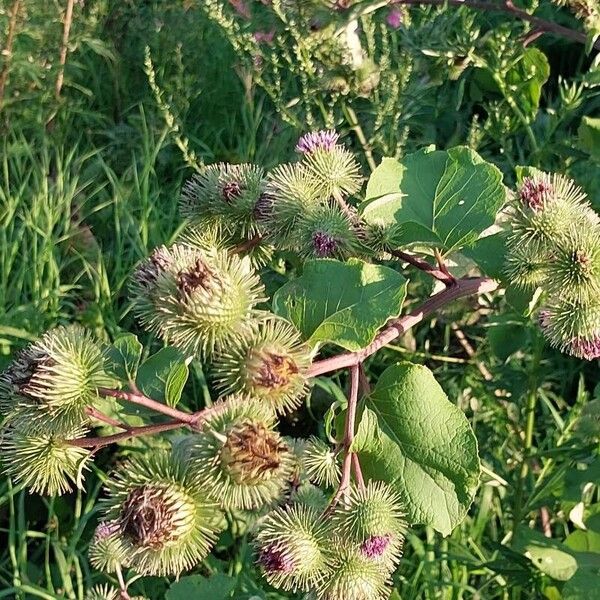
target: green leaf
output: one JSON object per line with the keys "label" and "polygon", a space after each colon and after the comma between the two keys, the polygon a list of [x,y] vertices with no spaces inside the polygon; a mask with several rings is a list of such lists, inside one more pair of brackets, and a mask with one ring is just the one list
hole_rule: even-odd
{"label": "green leaf", "polygon": [[502,280],[504,276],[505,258],[507,249],[506,246],[506,236],[504,232],[499,232],[488,236],[480,238],[470,247],[462,249],[462,253],[476,263],[484,274],[495,279]]}
{"label": "green leaf", "polygon": [[509,315],[501,315],[490,326],[487,331],[487,338],[491,348],[496,357],[502,361],[506,361],[510,356],[519,350],[526,347],[528,340],[528,332],[525,324],[513,316]]}
{"label": "green leaf", "polygon": [[600,575],[597,570],[580,568],[565,584],[562,591],[562,600],[598,600],[600,597]]}
{"label": "green leaf", "polygon": [[409,523],[430,525],[446,536],[464,519],[477,489],[480,469],[476,438],[464,414],[450,402],[430,371],[425,366],[404,363],[387,368],[384,372],[372,392],[365,400],[365,406],[354,443],[359,455],[365,477],[387,481],[396,489],[403,499]]}
{"label": "green leaf", "polygon": [[[449,252],[460,247],[472,245],[483,231],[493,224],[497,213],[505,201],[505,190],[502,184],[502,175],[496,167],[486,162],[475,152],[465,147],[457,147],[446,151],[422,150],[407,157],[393,169],[388,161],[380,166],[385,174],[373,174],[378,178],[371,188],[373,192],[386,191],[382,196],[367,196],[360,208],[364,218],[369,223],[401,226],[395,242],[399,245],[421,243],[435,245]],[[392,192],[392,177],[397,177],[396,191]]]}
{"label": "green leaf", "polygon": [[584,116],[578,129],[579,146],[594,158],[600,161],[600,118],[595,118]]}
{"label": "green leaf", "polygon": [[506,85],[512,99],[526,116],[532,119],[537,112],[541,95],[541,91],[550,74],[550,67],[546,55],[537,48],[530,47],[524,51],[521,58],[506,74]]}
{"label": "green leaf", "polygon": [[398,272],[386,267],[366,263],[357,259],[351,259],[347,263],[326,259],[307,261],[302,276],[289,282],[277,291],[273,299],[273,309],[275,313],[286,318],[295,324],[309,344],[314,345],[330,342],[351,351],[357,350],[369,344],[383,325],[390,319],[399,315],[406,295],[407,280]]}
{"label": "green leaf", "polygon": [[402,179],[404,168],[396,159],[384,157],[381,163],[372,173],[367,184],[366,193],[366,199],[378,198],[385,195],[392,194],[399,194],[400,190],[399,184]]}
{"label": "green leaf", "polygon": [[117,337],[112,346],[109,347],[108,352],[109,362],[108,369],[119,378],[125,381],[135,381],[137,372],[143,349],[142,345],[134,334],[128,333]]}
{"label": "green leaf", "polygon": [[174,347],[165,347],[147,359],[139,368],[137,376],[137,385],[144,394],[158,401],[162,401],[173,407],[178,403],[189,374],[188,366],[184,355]]}
{"label": "green leaf", "polygon": [[222,573],[215,573],[208,578],[198,575],[193,575],[184,577],[171,585],[165,596],[165,600],[225,600],[231,596],[236,584],[236,579]]}
{"label": "green leaf", "polygon": [[578,566],[576,559],[567,548],[560,541],[548,538],[541,533],[525,527],[519,527],[512,542],[512,547],[523,554],[542,572],[559,581],[566,581],[572,577],[577,570]]}

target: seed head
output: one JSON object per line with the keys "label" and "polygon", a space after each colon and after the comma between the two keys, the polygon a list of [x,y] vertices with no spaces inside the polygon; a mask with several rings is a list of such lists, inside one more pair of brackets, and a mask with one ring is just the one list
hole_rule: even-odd
{"label": "seed head", "polygon": [[319,486],[331,488],[339,483],[341,475],[340,457],[338,453],[334,452],[330,446],[319,438],[311,437],[308,442],[302,455],[302,465],[310,481]]}
{"label": "seed head", "polygon": [[219,515],[216,505],[206,498],[206,492],[196,486],[183,463],[164,450],[148,456],[141,456],[123,466],[109,482],[109,498],[104,502],[106,518],[112,523],[117,523],[119,528],[118,535],[123,541],[127,550],[127,564],[141,574],[158,576],[177,575],[194,566],[206,556],[215,540],[219,525]]}
{"label": "seed head", "polygon": [[246,394],[266,402],[278,413],[285,413],[297,408],[307,391],[307,382],[304,372],[310,363],[311,357],[309,350],[302,342],[298,330],[290,323],[281,319],[271,319],[259,323],[228,347],[217,354],[213,364],[218,387],[226,394],[237,393]]}
{"label": "seed head", "polygon": [[74,484],[80,486],[83,469],[90,456],[90,452],[86,449],[70,445],[69,441],[85,437],[86,430],[80,427],[74,428],[62,435],[43,433],[29,434],[9,425],[1,433],[0,449],[5,472],[24,484],[31,492],[51,496],[57,496],[71,491]]}
{"label": "seed head", "polygon": [[275,416],[269,406],[257,400],[242,396],[231,396],[217,406],[218,410],[204,422],[202,431],[191,439],[188,447],[190,467],[199,487],[206,490],[227,509],[251,510],[274,502],[281,498],[289,482],[293,466],[292,454],[275,429]]}
{"label": "seed head", "polygon": [[72,325],[67,327],[59,327],[48,332],[39,340],[18,354],[7,370],[0,375],[0,412],[5,415],[16,428],[25,433],[37,433],[63,435],[84,424],[87,420],[85,409],[97,398],[97,388],[110,387],[115,381],[105,372],[106,360],[103,348],[80,326]]}
{"label": "seed head", "polygon": [[246,331],[252,318],[260,314],[254,307],[262,298],[263,289],[249,262],[224,251],[206,251],[184,244],[176,244],[165,251],[168,257],[168,265],[151,286],[142,286],[134,279],[132,290],[136,313],[146,327],[188,355],[200,354],[204,356],[211,353],[218,347],[226,346]]}
{"label": "seed head", "polygon": [[308,591],[318,585],[328,573],[327,527],[317,510],[297,504],[283,508],[277,508],[266,516],[257,529],[255,544],[258,562],[268,582],[276,587],[290,591]]}

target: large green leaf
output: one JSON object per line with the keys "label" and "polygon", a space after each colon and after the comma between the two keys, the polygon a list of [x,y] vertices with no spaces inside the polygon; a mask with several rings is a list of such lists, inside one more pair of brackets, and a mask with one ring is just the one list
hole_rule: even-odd
{"label": "large green leaf", "polygon": [[392,166],[391,159],[386,159],[373,173],[367,189],[366,201],[360,207],[366,222],[400,226],[395,241],[399,245],[422,243],[434,245],[448,251],[473,244],[481,232],[493,224],[495,217],[505,200],[505,190],[502,184],[502,175],[496,167],[486,162],[475,152],[465,147],[458,147],[445,151],[428,148],[407,156],[402,162]]}
{"label": "large green leaf", "polygon": [[366,263],[357,259],[352,259],[346,263],[327,259],[307,261],[302,276],[284,285],[275,295],[273,301],[274,311],[294,323],[311,345],[330,342],[352,351],[362,348],[371,342],[380,328],[391,318],[399,315],[406,293],[407,281],[402,275],[390,268]]}
{"label": "large green leaf", "polygon": [[166,600],[224,600],[230,597],[236,583],[236,579],[225,574],[221,573],[215,573],[208,578],[198,575],[187,576],[172,584],[165,596]]}
{"label": "large green leaf", "polygon": [[428,524],[446,536],[464,518],[477,489],[480,469],[476,438],[464,414],[450,402],[430,371],[425,366],[404,363],[387,368],[380,377],[373,391],[365,400],[365,405],[354,442],[354,449],[358,452],[364,473],[367,477],[387,481],[398,491],[404,502],[409,522]]}

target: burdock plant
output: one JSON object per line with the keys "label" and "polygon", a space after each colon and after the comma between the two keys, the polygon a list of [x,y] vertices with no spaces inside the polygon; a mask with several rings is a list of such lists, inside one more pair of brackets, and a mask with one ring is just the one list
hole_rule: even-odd
{"label": "burdock plant", "polygon": [[[470,426],[423,365],[375,363],[380,381],[370,381],[362,363],[415,324],[458,298],[492,293],[500,284],[485,276],[460,277],[449,269],[446,256],[489,239],[477,240],[502,211],[499,256],[505,256],[504,279],[540,302],[532,311],[550,344],[586,360],[600,357],[600,223],[581,190],[566,177],[531,171],[508,200],[498,171],[467,148],[416,153],[401,164],[389,159],[375,170],[364,191],[358,163],[336,131],[311,132],[298,140],[296,160],[265,172],[259,166],[219,164],[205,167],[185,186],[180,207],[189,225],[173,244],[156,248],[131,274],[132,311],[154,340],[168,345],[148,357],[134,335],[119,336],[113,344],[99,342],[79,326],[59,326],[19,353],[0,377],[1,459],[5,472],[33,492],[55,496],[81,488],[92,459],[103,446],[147,435],[164,435],[159,443],[129,447],[106,479],[101,518],[90,541],[91,566],[108,573],[119,589],[100,585],[87,592],[90,599],[132,598],[129,591],[141,576],[177,577],[206,561],[204,568],[213,570],[238,536],[249,536],[256,569],[274,587],[318,600],[384,600],[390,593],[393,574],[400,561],[408,523],[425,523],[447,536],[467,512],[480,476],[476,439]],[[436,293],[404,315],[401,310],[406,290],[405,263],[437,281]],[[422,174],[441,177],[435,186],[421,183]],[[216,557],[207,558],[218,543]]]}

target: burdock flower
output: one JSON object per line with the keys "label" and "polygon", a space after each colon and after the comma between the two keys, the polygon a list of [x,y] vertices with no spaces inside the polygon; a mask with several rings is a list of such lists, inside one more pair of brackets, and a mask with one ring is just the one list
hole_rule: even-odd
{"label": "burdock flower", "polygon": [[539,312],[539,324],[545,337],[553,347],[558,347],[562,351],[572,355],[590,360],[598,357],[599,348],[598,343],[600,335],[600,305],[597,299],[583,302],[579,300],[557,297],[553,297],[545,308]]}
{"label": "burdock flower", "polygon": [[339,454],[334,451],[329,445],[320,439],[312,436],[307,443],[301,458],[302,464],[308,478],[317,485],[331,488],[339,483],[341,475],[341,467]]}
{"label": "burdock flower", "polygon": [[255,209],[264,191],[265,185],[264,172],[260,167],[250,164],[220,164],[206,166],[202,172],[192,177],[185,185],[182,192],[180,207],[182,214],[195,222],[204,224],[217,223],[240,232],[243,236],[250,236],[258,232]]}
{"label": "burdock flower", "polygon": [[[263,289],[248,260],[220,251],[209,252],[183,244],[175,244],[165,252],[167,266],[160,272],[152,285],[140,285],[140,278],[134,274],[132,290],[136,313],[146,327],[190,356],[198,353],[205,355],[232,342],[247,329],[249,321],[260,313],[254,307],[262,298]],[[147,270],[147,264],[142,262],[137,271]]]}
{"label": "burdock flower", "polygon": [[132,549],[130,545],[121,533],[120,525],[118,521],[105,521],[100,523],[97,527],[91,542],[88,553],[90,562],[95,569],[114,574],[121,565],[127,566],[128,555],[131,553]]}
{"label": "burdock flower", "polygon": [[342,211],[336,204],[315,207],[306,211],[298,220],[295,236],[295,247],[300,254],[308,258],[337,258],[342,260],[357,253],[358,241],[355,228],[350,216]]}
{"label": "burdock flower", "polygon": [[380,563],[365,555],[361,549],[353,545],[347,543],[342,539],[336,539],[329,542],[333,552],[330,562],[331,569],[329,576],[322,581],[317,588],[317,597],[322,600],[386,600],[390,593],[389,571]]}
{"label": "burdock flower", "polygon": [[318,150],[331,151],[335,149],[339,139],[339,134],[333,130],[321,130],[319,131],[307,133],[300,137],[296,146],[296,151],[303,154],[310,154]]}
{"label": "burdock flower", "polygon": [[90,457],[90,453],[87,449],[71,445],[70,441],[84,437],[87,430],[77,427],[60,436],[48,433],[29,434],[10,426],[0,433],[0,446],[2,462],[5,472],[19,482],[24,484],[32,492],[50,496],[57,496],[71,491],[74,485],[79,486],[85,464]]}
{"label": "burdock flower", "polygon": [[178,576],[181,572],[194,566],[206,556],[214,543],[219,526],[219,513],[216,505],[207,499],[205,491],[196,486],[183,463],[165,451],[146,457],[139,457],[124,466],[108,484],[109,497],[105,502],[106,517],[112,523],[118,523],[119,532],[128,548],[128,564],[140,574],[161,576],[172,575]]}
{"label": "burdock flower", "polygon": [[270,319],[256,325],[227,348],[223,348],[217,355],[213,363],[217,384],[224,394],[240,393],[252,396],[266,402],[278,413],[284,413],[296,409],[307,392],[307,381],[305,372],[310,363],[311,356],[308,348],[303,345],[298,330],[290,323],[281,319]]}
{"label": "burdock flower", "polygon": [[504,271],[508,280],[513,284],[519,287],[527,289],[533,289],[547,282],[547,266],[550,259],[550,254],[544,251],[539,244],[535,245],[518,245],[507,250]]}
{"label": "burdock flower", "polygon": [[269,239],[280,248],[286,248],[296,228],[297,222],[304,212],[310,208],[318,206],[323,202],[327,202],[328,197],[316,177],[300,163],[278,165],[270,174],[266,190],[267,197],[271,199],[268,212],[265,216],[265,224],[263,228]]}
{"label": "burdock flower", "polygon": [[306,141],[301,145],[310,150],[304,151],[302,163],[318,183],[323,195],[339,198],[359,191],[362,180],[359,165],[353,154],[343,146],[333,142],[332,132],[320,132],[311,135],[310,141]]}
{"label": "burdock flower", "polygon": [[279,508],[268,514],[266,518],[259,523],[255,542],[257,561],[269,583],[276,587],[290,591],[308,591],[316,587],[328,574],[327,553],[327,528],[322,517],[315,509],[298,504],[283,508]]}
{"label": "burdock flower", "polygon": [[595,298],[600,294],[600,228],[588,228],[584,229],[573,226],[562,238],[558,239],[546,266],[544,286],[550,293],[583,301]]}
{"label": "burdock flower", "polygon": [[80,326],[72,325],[67,327],[59,327],[48,332],[39,340],[18,354],[7,370],[0,375],[0,411],[21,431],[34,433],[38,432],[64,434],[81,425],[86,421],[85,409],[97,398],[97,388],[111,386],[115,382],[105,371],[106,358],[102,347]]}
{"label": "burdock flower", "polygon": [[400,545],[406,531],[406,524],[399,497],[386,483],[371,481],[363,488],[353,487],[348,500],[345,504],[337,504],[333,514],[332,523],[333,530],[348,540],[363,545],[375,537],[387,537],[397,539]]}
{"label": "burdock flower", "polygon": [[85,600],[121,600],[122,597],[119,590],[107,584],[105,585],[101,585],[95,586],[87,591],[85,596]]}
{"label": "burdock flower", "polygon": [[188,446],[191,468],[200,488],[205,489],[227,509],[254,509],[276,501],[281,498],[290,478],[293,467],[293,457],[288,447],[275,429],[275,417],[269,405],[241,396],[234,396],[225,400],[218,411],[204,423],[203,431],[191,439]]}
{"label": "burdock flower", "polygon": [[553,247],[555,243],[574,228],[584,230],[597,227],[600,220],[587,201],[585,193],[569,179],[561,175],[540,173],[525,179],[519,191],[519,200],[514,206],[514,213],[511,218],[512,234],[509,240],[509,246],[534,244],[536,248]]}

